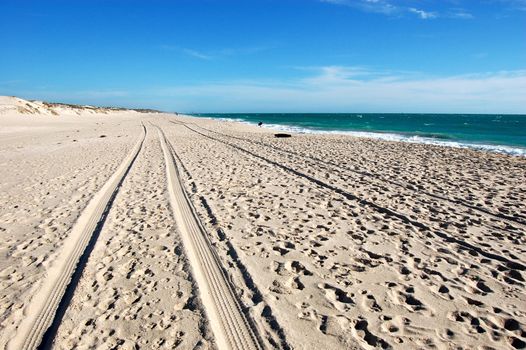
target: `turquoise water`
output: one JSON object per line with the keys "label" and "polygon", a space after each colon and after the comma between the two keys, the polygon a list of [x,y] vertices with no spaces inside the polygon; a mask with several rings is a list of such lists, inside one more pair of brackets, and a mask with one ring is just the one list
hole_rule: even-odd
{"label": "turquoise water", "polygon": [[234,114],[195,114],[194,116],[246,122],[256,124],[261,121],[267,127],[287,131],[311,133],[346,133],[358,136],[379,138],[388,140],[427,143],[456,147],[466,147],[526,156],[526,115],[485,115],[463,114],[316,114],[299,114],[288,113],[284,114],[260,113],[245,114],[238,113]]}

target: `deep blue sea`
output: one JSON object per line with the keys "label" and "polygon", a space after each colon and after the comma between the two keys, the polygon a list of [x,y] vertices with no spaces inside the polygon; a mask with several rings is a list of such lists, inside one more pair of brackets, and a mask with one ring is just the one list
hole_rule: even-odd
{"label": "deep blue sea", "polygon": [[318,113],[314,114],[296,113],[237,113],[235,114],[192,114],[195,116],[244,122],[254,124],[261,122],[266,127],[285,131],[307,133],[342,133],[356,136],[377,138],[388,140],[435,144],[444,146],[473,148],[517,155],[526,156],[526,115],[497,115],[453,114],[392,114]]}

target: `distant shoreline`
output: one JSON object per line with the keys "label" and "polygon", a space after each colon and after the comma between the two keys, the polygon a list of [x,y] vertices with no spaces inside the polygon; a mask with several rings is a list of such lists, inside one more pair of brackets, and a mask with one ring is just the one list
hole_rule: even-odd
{"label": "distant shoreline", "polygon": [[[524,121],[518,121],[519,125],[526,124],[526,115],[498,115],[490,114],[486,115],[448,114],[408,114],[386,113],[379,114],[313,113],[309,114],[289,113],[255,113],[251,114],[194,114],[195,117],[237,122],[253,125],[257,125],[258,121],[262,121],[264,127],[280,131],[310,134],[338,134],[378,139],[389,141],[429,144],[447,147],[472,149],[497,153],[526,157],[526,145],[519,142],[507,142],[502,140],[508,136],[504,133],[492,135],[485,139],[471,130],[472,135],[466,134],[460,137],[455,134],[455,130],[444,132],[439,119],[445,116],[452,118],[469,116],[470,119],[475,119],[481,116],[486,119],[493,118],[510,118],[519,119],[524,117]],[[393,125],[399,128],[406,126],[408,130],[377,129],[373,127],[365,128],[366,124],[355,123],[356,118],[360,119],[372,116],[380,119],[404,116],[411,118],[421,117],[435,120],[421,125],[422,129],[429,128],[429,130],[417,131],[409,129],[410,125]],[[355,128],[342,124],[338,126],[336,122],[325,121],[335,116],[339,119],[346,118],[354,118]],[[488,121],[479,126],[483,131],[493,126]],[[523,138],[526,144],[526,137],[520,135],[516,136],[510,135],[510,139],[514,137]],[[300,120],[299,116],[305,116],[307,121]],[[283,121],[277,119],[283,117]],[[432,126],[437,124],[438,128]]]}

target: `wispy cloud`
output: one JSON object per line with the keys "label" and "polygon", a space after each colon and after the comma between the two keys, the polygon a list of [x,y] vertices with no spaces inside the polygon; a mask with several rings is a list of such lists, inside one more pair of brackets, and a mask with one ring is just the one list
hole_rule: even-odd
{"label": "wispy cloud", "polygon": [[329,3],[337,5],[342,5],[355,8],[360,9],[367,12],[385,14],[389,15],[394,14],[399,11],[399,7],[386,0],[319,0],[322,2]]}
{"label": "wispy cloud", "polygon": [[20,84],[25,82],[25,80],[15,79],[13,80],[8,80],[0,81],[0,86],[10,86]]}
{"label": "wispy cloud", "polygon": [[396,112],[459,113],[526,113],[526,70],[504,71],[448,76],[430,76],[422,73],[379,70],[361,66],[323,66],[319,67],[295,67],[306,72],[303,77],[291,79],[232,80],[224,81],[210,81],[193,84],[144,88],[133,90],[112,90],[54,91],[50,89],[28,91],[8,89],[4,94],[51,100],[93,104],[114,104],[133,107],[149,107],[165,110],[193,112]]}
{"label": "wispy cloud", "polygon": [[187,48],[182,48],[181,51],[187,55],[200,59],[205,60],[210,60],[214,57],[211,56],[195,50]]}
{"label": "wispy cloud", "polygon": [[179,52],[189,56],[203,60],[210,60],[213,58],[212,56],[196,50],[188,48],[176,46],[174,45],[167,45],[165,44],[160,46],[161,49],[166,51]]}
{"label": "wispy cloud", "polygon": [[410,13],[417,14],[420,19],[429,19],[438,17],[436,12],[430,12],[412,7],[408,7],[401,5],[396,5],[388,0],[319,0],[322,2],[351,7],[361,10],[365,12],[376,13],[392,16],[400,16],[406,13]]}
{"label": "wispy cloud", "polygon": [[222,48],[205,51],[201,50],[197,50],[192,48],[182,47],[174,45],[166,45],[160,45],[161,49],[166,51],[179,52],[186,55],[202,60],[206,60],[208,61],[228,57],[254,54],[269,50],[278,47],[275,45],[269,45],[255,46],[232,48]]}
{"label": "wispy cloud", "polygon": [[429,19],[436,18],[437,16],[437,14],[433,12],[429,12],[422,10],[414,8],[408,8],[408,11],[412,13],[416,14],[422,19]]}
{"label": "wispy cloud", "polygon": [[188,110],[201,111],[336,111],[405,112],[494,113],[526,113],[526,70],[440,77],[432,77],[415,74],[391,74],[381,71],[377,72],[359,67],[344,67],[328,66],[318,67],[315,74],[297,80],[249,81],[229,81],[204,83],[191,86],[171,87],[155,90],[155,94],[175,99]]}
{"label": "wispy cloud", "polygon": [[455,9],[451,9],[447,15],[447,17],[457,19],[473,19],[474,17],[475,16],[471,13],[463,9],[453,8]]}
{"label": "wispy cloud", "polygon": [[[442,18],[461,19],[470,19],[474,18],[473,14],[466,10],[461,8],[463,1],[458,1],[454,0],[450,1],[451,5],[456,7],[448,9],[442,9],[442,11],[428,10],[408,5],[415,3],[408,1],[399,1],[395,2],[391,0],[319,0],[320,2],[329,3],[335,5],[341,5],[357,9],[365,12],[382,14],[390,16],[400,17],[404,17],[409,14],[417,15],[417,17],[424,20],[442,17]],[[526,0],[494,0],[508,3],[508,6],[522,7],[526,8]],[[426,6],[432,6],[433,2],[428,1]]]}
{"label": "wispy cloud", "polygon": [[332,83],[341,84],[345,84],[351,80],[368,81],[376,80],[377,81],[386,81],[396,79],[401,76],[408,77],[414,77],[420,73],[409,71],[380,70],[362,66],[332,66],[314,67],[294,67],[295,69],[308,71],[314,73],[314,75],[310,77],[306,77],[303,81],[309,84],[325,86]]}
{"label": "wispy cloud", "polygon": [[526,11],[526,0],[492,0],[495,2],[499,2],[507,6],[511,9],[513,10]]}

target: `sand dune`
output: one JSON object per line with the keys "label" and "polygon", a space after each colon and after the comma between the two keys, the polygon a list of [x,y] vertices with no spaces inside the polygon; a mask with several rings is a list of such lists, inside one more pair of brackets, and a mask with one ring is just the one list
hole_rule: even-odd
{"label": "sand dune", "polygon": [[5,97],[0,102],[0,190],[0,229],[3,239],[0,249],[0,347],[36,349],[43,338],[46,346],[62,349],[79,348],[220,349],[263,348],[302,349],[513,349],[526,347],[526,236],[526,159],[468,150],[329,135],[296,135],[279,140],[268,130],[240,124],[165,114],[128,111],[48,112],[60,108]]}
{"label": "sand dune", "polygon": [[12,96],[0,96],[0,116],[5,115],[25,115],[48,116],[89,116],[105,114],[112,115],[119,115],[124,113],[128,114],[143,113],[158,113],[158,111],[145,109],[129,109],[117,107],[102,107],[87,105],[80,105],[60,103],[56,103],[41,101],[30,101]]}

